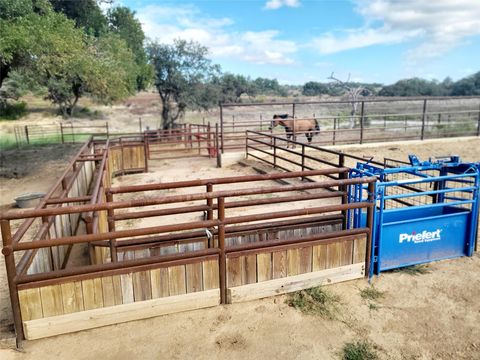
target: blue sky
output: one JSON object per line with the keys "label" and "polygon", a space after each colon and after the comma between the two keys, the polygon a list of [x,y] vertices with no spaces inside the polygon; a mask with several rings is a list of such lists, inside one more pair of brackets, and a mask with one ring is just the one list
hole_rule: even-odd
{"label": "blue sky", "polygon": [[258,77],[277,78],[281,83],[302,84],[308,81],[325,81],[332,72],[345,81],[350,73],[352,80],[371,82],[391,83],[406,77],[419,77],[442,80],[448,75],[455,80],[480,70],[480,0],[283,0],[253,0],[219,1],[201,0],[183,1],[117,0],[117,4],[127,6],[136,11],[146,35],[150,38],[161,42],[170,43],[176,38],[198,41],[210,49],[210,57],[222,66],[223,71]]}

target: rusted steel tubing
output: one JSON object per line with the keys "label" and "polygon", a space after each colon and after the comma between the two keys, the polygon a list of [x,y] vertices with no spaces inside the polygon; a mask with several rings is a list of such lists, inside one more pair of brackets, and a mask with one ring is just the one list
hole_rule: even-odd
{"label": "rusted steel tubing", "polygon": [[59,238],[33,242],[21,242],[13,245],[13,250],[16,251],[64,245],[90,242],[128,237],[147,235],[166,232],[175,231],[187,230],[199,228],[206,228],[218,225],[218,220],[213,220],[211,221],[203,221],[177,224],[173,225],[166,225],[137,229],[121,230],[113,232],[92,234],[69,236],[71,237],[61,237]]}
{"label": "rusted steel tubing", "polygon": [[[236,233],[260,230],[268,230],[274,228],[278,228],[287,226],[298,225],[313,223],[320,223],[337,221],[341,221],[342,217],[343,216],[335,214],[333,215],[327,215],[289,220],[276,221],[257,224],[252,224],[233,226],[226,226],[225,229],[227,235],[232,235]],[[125,246],[139,245],[143,244],[160,243],[178,240],[205,237],[205,231],[199,230],[186,233],[176,233],[165,235],[158,235],[150,237],[128,239],[117,242],[117,247],[121,248]],[[210,231],[213,235],[217,235],[217,230],[213,227]]]}
{"label": "rusted steel tubing", "polygon": [[8,250],[13,246],[10,224],[8,220],[0,220],[0,227],[2,235],[3,247],[2,252],[5,258],[6,271],[12,309],[17,341],[17,346],[24,338],[23,327],[18,294],[15,279],[17,275],[16,271],[15,260],[13,251]]}
{"label": "rusted steel tubing", "polygon": [[349,237],[362,234],[369,234],[370,230],[367,228],[359,228],[356,229],[337,231],[326,233],[316,234],[311,236],[299,238],[293,238],[278,240],[272,240],[260,242],[241,244],[227,247],[225,251],[227,255],[234,253],[236,253],[240,256],[246,255],[247,252],[255,253],[255,250],[264,249],[274,249],[279,246],[292,245],[301,245],[312,246],[311,243],[320,241],[325,242],[332,240],[329,242],[336,242],[343,237]]}
{"label": "rusted steel tubing", "polygon": [[[102,155],[102,160],[98,169],[96,182],[95,182],[92,193],[91,194],[91,200],[90,204],[94,204],[97,203],[97,199],[99,192],[101,186],[103,181],[104,176],[104,172],[106,168],[106,163],[108,156],[108,152],[109,140],[108,138],[105,144],[105,149]],[[90,212],[85,216],[92,216],[92,212]]]}
{"label": "rusted steel tubing", "polygon": [[92,196],[88,195],[87,196],[69,197],[56,198],[52,198],[46,201],[47,206],[48,205],[59,204],[68,203],[79,202],[83,202],[90,201]]}
{"label": "rusted steel tubing", "polygon": [[75,267],[45,273],[17,276],[14,283],[19,285],[19,289],[24,288],[20,284],[34,283],[35,287],[45,286],[44,282],[50,280],[57,285],[59,280],[67,278],[71,282],[73,277],[91,278],[95,275],[102,276],[114,275],[120,272],[133,272],[144,266],[159,266],[157,265],[172,266],[182,264],[198,260],[217,255],[220,249],[212,248],[184,253],[170,254],[166,255],[154,256],[146,258],[122,261],[95,265],[91,265]]}
{"label": "rusted steel tubing", "polygon": [[218,237],[218,244],[220,252],[219,259],[219,277],[220,291],[221,303],[225,304],[227,300],[227,296],[226,292],[227,290],[226,267],[225,239],[225,202],[224,198],[220,197],[218,200],[218,220],[219,222],[217,239]]}
{"label": "rusted steel tubing", "polygon": [[220,191],[209,193],[200,193],[185,195],[179,195],[167,197],[159,197],[148,199],[142,199],[109,203],[74,206],[64,207],[56,209],[48,209],[28,210],[13,212],[7,212],[0,216],[0,219],[12,219],[32,217],[45,216],[103,210],[124,208],[183,202],[202,200],[219,197],[232,197],[294,191],[336,187],[342,185],[365,183],[376,181],[376,177],[367,177],[363,178],[358,178],[342,180],[336,180],[326,181],[319,183],[313,183],[272,187],[262,187],[255,189],[245,189],[225,191]]}
{"label": "rusted steel tubing", "polygon": [[249,175],[233,177],[215,178],[200,180],[193,180],[156,184],[137,185],[112,188],[108,189],[112,194],[145,191],[168,189],[199,186],[205,186],[209,183],[213,185],[227,184],[244,182],[263,181],[287,178],[292,178],[304,176],[310,176],[330,174],[341,172],[349,172],[348,168],[344,167],[345,168],[315,170],[305,174],[300,171],[285,173],[277,173],[261,175]]}
{"label": "rusted steel tubing", "polygon": [[[289,140],[289,143],[293,143],[293,144],[302,146],[303,145],[307,148],[319,151],[327,152],[328,153],[338,155],[342,154],[349,158],[355,159],[356,160],[365,161],[365,159],[364,158],[353,155],[347,154],[337,151],[312,145],[306,144],[300,142]],[[247,130],[248,133],[254,133],[252,134],[262,135],[266,137],[276,138],[281,141],[286,141],[286,139],[266,133],[259,132],[251,130]],[[378,165],[382,165],[382,163],[374,161],[370,161],[370,163]]]}
{"label": "rusted steel tubing", "polygon": [[225,220],[225,224],[235,224],[244,222],[257,221],[268,219],[273,219],[285,217],[289,217],[307,215],[325,213],[350,209],[366,208],[374,205],[367,202],[357,202],[359,203],[350,204],[334,205],[318,207],[303,209],[282,211],[273,213],[263,214],[248,215],[226,218]]}
{"label": "rusted steel tubing", "polygon": [[[49,199],[57,189],[60,186],[75,163],[77,158],[83,153],[90,143],[88,140],[81,148],[77,153],[72,161],[71,160],[66,169],[45,196],[44,198],[36,208],[36,209],[40,209],[44,207],[47,199]],[[13,237],[13,242],[18,242],[24,235],[35,219],[31,218],[22,223],[15,233]]]}
{"label": "rusted steel tubing", "polygon": [[189,213],[196,212],[207,211],[211,208],[207,205],[200,205],[196,206],[190,206],[174,208],[144,211],[131,212],[113,215],[113,219],[116,221],[121,221],[125,220],[142,218],[159,216],[179,214]]}
{"label": "rusted steel tubing", "polygon": [[[37,249],[33,249],[25,252],[22,256],[17,265],[17,270],[19,274],[24,274],[33,261],[35,254],[36,256]],[[66,185],[63,177],[61,182],[62,186],[62,191],[60,195],[61,197],[65,197],[72,188],[75,181],[78,176],[84,165],[83,163],[82,166],[77,167],[73,169],[73,173],[70,177],[69,181]],[[49,216],[47,222],[42,223],[42,225],[38,231],[33,238],[33,241],[37,241],[42,239],[47,233],[49,229],[52,225],[54,221],[55,216]],[[59,208],[57,205],[55,208]]]}

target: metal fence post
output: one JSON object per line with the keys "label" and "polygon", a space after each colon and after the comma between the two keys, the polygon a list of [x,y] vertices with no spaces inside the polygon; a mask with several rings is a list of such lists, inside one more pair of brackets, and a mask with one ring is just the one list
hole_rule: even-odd
{"label": "metal fence post", "polygon": [[361,104],[361,109],[360,126],[360,144],[363,144],[364,130],[364,101],[362,101]]}
{"label": "metal fence post", "polygon": [[332,144],[335,145],[336,138],[337,122],[337,118],[334,118],[333,134]]}
{"label": "metal fence post", "polygon": [[[338,191],[339,191],[343,192],[342,197],[342,205],[348,203],[347,186],[345,185],[340,185],[338,189]],[[345,230],[347,229],[347,217],[348,211],[346,210],[342,210],[342,229]],[[339,169],[345,167],[345,155],[343,154],[339,154],[338,165]],[[347,179],[347,173],[343,172],[339,174],[339,180],[343,180]]]}
{"label": "metal fence post", "polygon": [[375,190],[376,192],[375,182],[370,182],[368,185],[368,202],[371,203],[367,210],[367,218],[366,225],[369,230],[367,237],[367,245],[365,263],[365,274],[367,278],[370,273],[370,268],[371,264],[370,262],[373,246],[372,242],[374,241],[372,234],[374,233],[373,224],[375,208]]}
{"label": "metal fence post", "polygon": [[64,136],[63,125],[64,124],[60,123],[61,139],[63,145],[64,143]]}
{"label": "metal fence post", "polygon": [[216,123],[215,128],[215,135],[216,149],[217,163],[217,167],[220,168],[222,167],[222,162],[220,150],[219,137],[219,128],[218,123]]}
{"label": "metal fence post", "polygon": [[223,154],[224,150],[224,129],[223,112],[223,107],[221,103],[220,104],[220,131],[221,141],[220,146],[222,154]]}
{"label": "metal fence post", "polygon": [[219,222],[218,229],[218,243],[220,251],[219,260],[219,271],[220,293],[220,299],[222,304],[226,304],[227,300],[226,264],[225,243],[225,223],[224,225],[225,217],[225,199],[222,197],[217,198],[218,210],[218,218]]}
{"label": "metal fence post", "polygon": [[142,131],[142,120],[140,116],[139,118],[139,132],[141,135]]}
{"label": "metal fence post", "polygon": [[[207,220],[213,220],[213,199],[211,198],[207,198],[207,205],[209,208],[207,211]],[[206,189],[207,193],[211,193],[213,190],[213,186],[210,182],[206,185]]]}
{"label": "metal fence post", "polygon": [[273,137],[273,167],[276,168],[277,155],[277,151],[275,150],[277,150],[276,137]]}
{"label": "metal fence post", "polygon": [[24,130],[25,128],[25,132],[27,143],[28,144],[30,144],[29,135],[28,129],[28,125],[25,125]]}
{"label": "metal fence post", "polygon": [[109,137],[109,127],[108,122],[105,123],[106,130],[107,140]]}
{"label": "metal fence post", "polygon": [[[302,144],[301,159],[301,170],[302,172],[305,171],[305,146],[306,145]],[[301,179],[302,181],[305,180],[305,176],[302,176]]]}
{"label": "metal fence post", "polygon": [[423,106],[422,120],[421,135],[421,140],[424,140],[425,128],[426,113],[427,107],[427,99],[424,99]]}
{"label": "metal fence post", "polygon": [[480,136],[480,105],[479,107],[478,115],[477,130],[477,134],[475,135]]}
{"label": "metal fence post", "polygon": [[24,336],[20,309],[20,305],[17,288],[15,282],[16,272],[16,268],[13,249],[13,243],[10,224],[8,220],[0,220],[0,226],[2,235],[3,245],[2,253],[5,258],[5,263],[8,283],[12,308],[14,324],[16,333],[17,347],[19,347],[22,340],[24,340]]}

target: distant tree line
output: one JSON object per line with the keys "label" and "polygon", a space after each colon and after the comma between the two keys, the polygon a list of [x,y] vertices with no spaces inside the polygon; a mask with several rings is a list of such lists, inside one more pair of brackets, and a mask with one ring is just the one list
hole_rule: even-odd
{"label": "distant tree line", "polygon": [[[384,86],[377,83],[349,83],[352,87],[361,86],[368,90],[371,95],[386,96],[395,96],[399,97],[406,96],[469,96],[480,95],[480,71],[474,74],[461,79],[455,82],[448,77],[441,82],[434,80],[427,80],[419,78],[404,79],[400,80],[393,84]],[[318,96],[323,95],[338,96],[343,95],[344,90],[335,83],[329,83],[315,82],[311,81],[303,85],[302,90],[302,94],[306,96]]]}
{"label": "distant tree line", "polygon": [[153,86],[158,91],[162,104],[162,125],[165,129],[171,127],[188,110],[208,110],[222,103],[239,102],[261,96],[282,97],[292,95],[319,96],[324,94],[332,96],[343,96],[348,88],[362,88],[364,93],[359,95],[401,96],[480,95],[480,72],[455,82],[448,78],[441,82],[415,78],[403,80],[387,86],[378,83],[308,82],[303,85],[281,85],[277,80],[259,77],[255,79],[245,76],[222,71],[219,65],[212,63],[208,56],[208,49],[197,43],[178,40],[169,45],[147,40],[134,11],[122,6],[111,7],[105,14],[99,5],[110,0],[0,0],[0,113],[27,91],[41,94],[57,106],[63,117],[73,116],[79,99],[86,96],[100,103],[110,104]]}

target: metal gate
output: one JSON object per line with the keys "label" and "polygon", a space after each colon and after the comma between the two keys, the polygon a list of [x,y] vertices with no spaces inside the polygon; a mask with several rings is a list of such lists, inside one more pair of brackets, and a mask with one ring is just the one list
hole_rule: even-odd
{"label": "metal gate", "polygon": [[[471,256],[474,251],[477,233],[479,205],[480,163],[462,163],[458,157],[450,157],[434,161],[421,162],[411,154],[409,165],[402,164],[398,167],[389,167],[381,168],[365,163],[358,163],[356,169],[350,170],[350,178],[376,176],[378,180],[376,184],[375,195],[376,207],[372,238],[373,243],[370,276],[388,270],[438,260],[463,256]],[[367,189],[361,185],[351,185],[349,191],[349,201],[364,201],[367,197]],[[348,227],[358,227],[366,223],[366,214],[358,210],[351,210],[348,217]]]}

